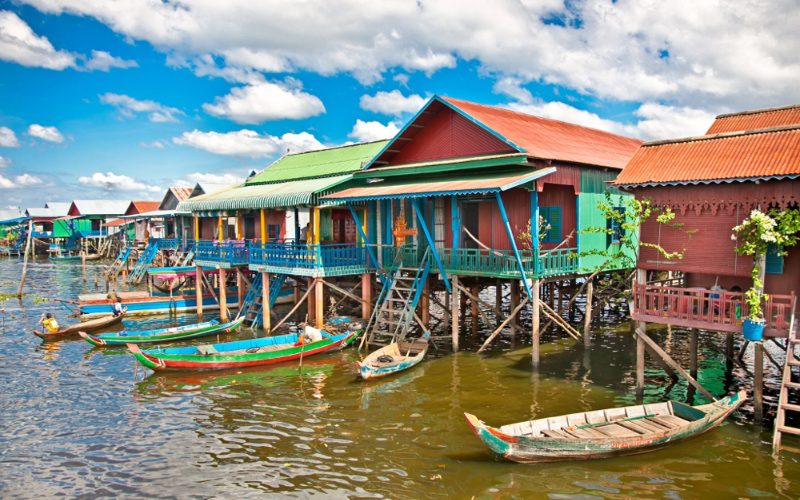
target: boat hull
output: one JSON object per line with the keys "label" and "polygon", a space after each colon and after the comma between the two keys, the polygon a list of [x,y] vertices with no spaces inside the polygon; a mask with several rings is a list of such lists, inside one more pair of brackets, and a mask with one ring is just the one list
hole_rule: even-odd
{"label": "boat hull", "polygon": [[55,340],[79,334],[82,331],[93,331],[120,323],[128,314],[124,313],[118,316],[114,316],[110,314],[82,323],[63,328],[56,332],[52,332],[35,330],[32,332],[37,336],[46,340]]}
{"label": "boat hull", "polygon": [[[142,316],[164,314],[169,314],[173,312],[195,312],[197,308],[196,295],[180,295],[172,298],[159,296],[149,297],[140,297],[129,299],[123,297],[122,302],[128,309],[128,316]],[[79,306],[81,318],[92,318],[106,315],[112,313],[113,303],[105,299],[100,301],[81,301]],[[203,311],[209,311],[219,310],[219,305],[213,297],[206,295],[203,299]],[[232,310],[238,308],[238,297],[235,293],[227,297],[228,308]]]}
{"label": "boat hull", "polygon": [[85,332],[79,333],[82,338],[91,344],[98,347],[113,346],[123,346],[129,344],[141,344],[165,342],[192,339],[217,334],[229,333],[239,328],[245,318],[240,318],[234,321],[223,324],[216,320],[196,325],[189,325],[197,328],[179,327],[152,331],[148,334],[147,332],[122,332],[93,336]]}
{"label": "boat hull", "polygon": [[[424,358],[427,352],[428,346],[427,341],[418,343],[419,349],[413,356],[403,355],[402,350],[397,344],[391,344],[380,349],[370,354],[362,361],[356,363],[359,377],[363,380],[369,380],[389,376],[409,369],[420,363]],[[387,356],[398,359],[398,361],[387,363],[382,363],[377,360],[382,356]]]}
{"label": "boat hull", "polygon": [[507,434],[496,428],[487,425],[471,414],[465,414],[467,422],[475,434],[490,450],[495,457],[499,459],[528,464],[580,460],[587,460],[644,453],[657,450],[680,441],[695,437],[715,428],[724,422],[726,418],[742,404],[746,396],[743,390],[738,393],[711,404],[692,408],[709,409],[705,416],[673,431],[666,430],[660,433],[646,434],[634,439],[629,437],[594,439],[566,439],[547,437],[532,438]]}

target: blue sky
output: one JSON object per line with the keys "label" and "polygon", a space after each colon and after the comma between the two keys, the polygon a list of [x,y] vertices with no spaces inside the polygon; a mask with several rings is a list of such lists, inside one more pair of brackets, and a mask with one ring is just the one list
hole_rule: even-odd
{"label": "blue sky", "polygon": [[737,6],[733,2],[531,1],[409,1],[243,2],[122,0],[27,0],[0,4],[0,208],[38,206],[44,202],[88,198],[159,199],[167,186],[201,183],[212,189],[238,181],[252,169],[262,169],[282,153],[391,136],[432,93],[503,106],[648,140],[703,133],[716,113],[800,102],[799,11],[792,0]]}

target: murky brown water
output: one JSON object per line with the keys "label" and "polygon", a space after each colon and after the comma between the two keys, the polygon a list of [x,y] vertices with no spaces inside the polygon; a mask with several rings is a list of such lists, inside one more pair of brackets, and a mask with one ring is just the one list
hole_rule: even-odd
{"label": "murky brown water", "polygon": [[[465,425],[462,412],[470,411],[490,423],[500,424],[532,417],[627,404],[633,401],[634,348],[627,327],[598,327],[591,352],[565,341],[545,344],[538,373],[530,369],[529,348],[502,343],[488,354],[436,352],[415,370],[393,378],[369,383],[356,382],[351,364],[358,354],[351,350],[304,360],[302,372],[295,363],[269,368],[210,374],[143,375],[123,349],[98,350],[79,339],[44,345],[29,332],[43,310],[56,310],[61,322],[68,322],[65,311],[52,304],[37,304],[28,296],[22,309],[15,300],[3,302],[0,323],[0,493],[3,498],[65,496],[186,497],[254,497],[259,496],[389,498],[797,498],[800,494],[800,459],[788,452],[780,462],[770,457],[770,433],[747,423],[747,410],[708,435],[649,454],[589,462],[528,466],[494,461]],[[79,266],[42,263],[32,265],[29,290],[39,296],[73,298],[84,287]],[[702,334],[702,382],[719,394],[742,384],[740,368],[726,379],[720,337]],[[21,267],[18,260],[0,260],[0,291],[14,291]],[[648,371],[647,401],[661,400],[667,387],[663,373],[655,367]],[[128,328],[151,328],[165,323],[167,319],[125,320]],[[669,345],[677,359],[685,359],[683,338],[676,330]],[[685,398],[686,384],[678,384],[669,396]]]}

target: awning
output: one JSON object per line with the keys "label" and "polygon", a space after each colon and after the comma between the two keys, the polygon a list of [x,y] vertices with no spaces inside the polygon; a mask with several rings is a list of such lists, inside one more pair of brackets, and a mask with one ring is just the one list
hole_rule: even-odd
{"label": "awning", "polygon": [[182,216],[190,216],[191,212],[186,211],[170,210],[158,210],[154,211],[144,212],[138,214],[121,216],[120,219],[147,219],[160,218]]}
{"label": "awning", "polygon": [[195,212],[206,211],[233,210],[290,207],[316,204],[318,197],[326,193],[335,186],[352,178],[352,175],[348,175],[299,180],[279,183],[237,186],[218,192],[200,196],[184,201],[179,205],[178,210]]}
{"label": "awning", "polygon": [[555,167],[551,167],[532,171],[501,174],[489,176],[453,176],[449,179],[431,181],[376,183],[361,187],[355,187],[322,197],[322,201],[337,202],[364,201],[386,199],[416,198],[423,197],[460,195],[489,194],[500,192],[519,186],[555,172]]}

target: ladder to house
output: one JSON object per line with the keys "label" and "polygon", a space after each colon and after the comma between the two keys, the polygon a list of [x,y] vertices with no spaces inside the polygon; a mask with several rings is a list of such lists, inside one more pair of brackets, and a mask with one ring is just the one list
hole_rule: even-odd
{"label": "ladder to house", "polygon": [[427,248],[417,268],[403,267],[398,258],[394,258],[397,265],[396,271],[388,275],[377,301],[372,315],[365,329],[368,333],[365,342],[370,345],[381,346],[404,340],[414,321],[417,307],[430,271],[430,250]]}
{"label": "ladder to house", "polygon": [[[261,273],[257,273],[252,281],[239,312],[239,316],[244,316],[244,324],[253,328],[260,325],[263,326],[263,282]],[[286,274],[272,274],[269,286],[269,305],[270,309],[273,307],[287,278]]]}
{"label": "ladder to house", "polygon": [[800,346],[795,318],[796,298],[794,298],[792,304],[792,311],[789,326],[789,334],[787,338],[787,348],[782,377],[781,388],[773,434],[773,453],[778,454],[781,448],[782,434],[790,434],[800,436],[800,427],[787,424],[787,412],[792,412],[800,419],[800,404],[796,404],[800,397],[800,356],[797,351]]}
{"label": "ladder to house", "polygon": [[128,245],[121,249],[117,256],[115,260],[111,265],[108,270],[108,277],[116,277],[122,270],[129,258],[132,250],[132,246]]}
{"label": "ladder to house", "polygon": [[128,276],[126,281],[130,284],[139,284],[144,277],[150,265],[159,251],[158,239],[152,239],[148,244],[144,251],[141,255]]}

